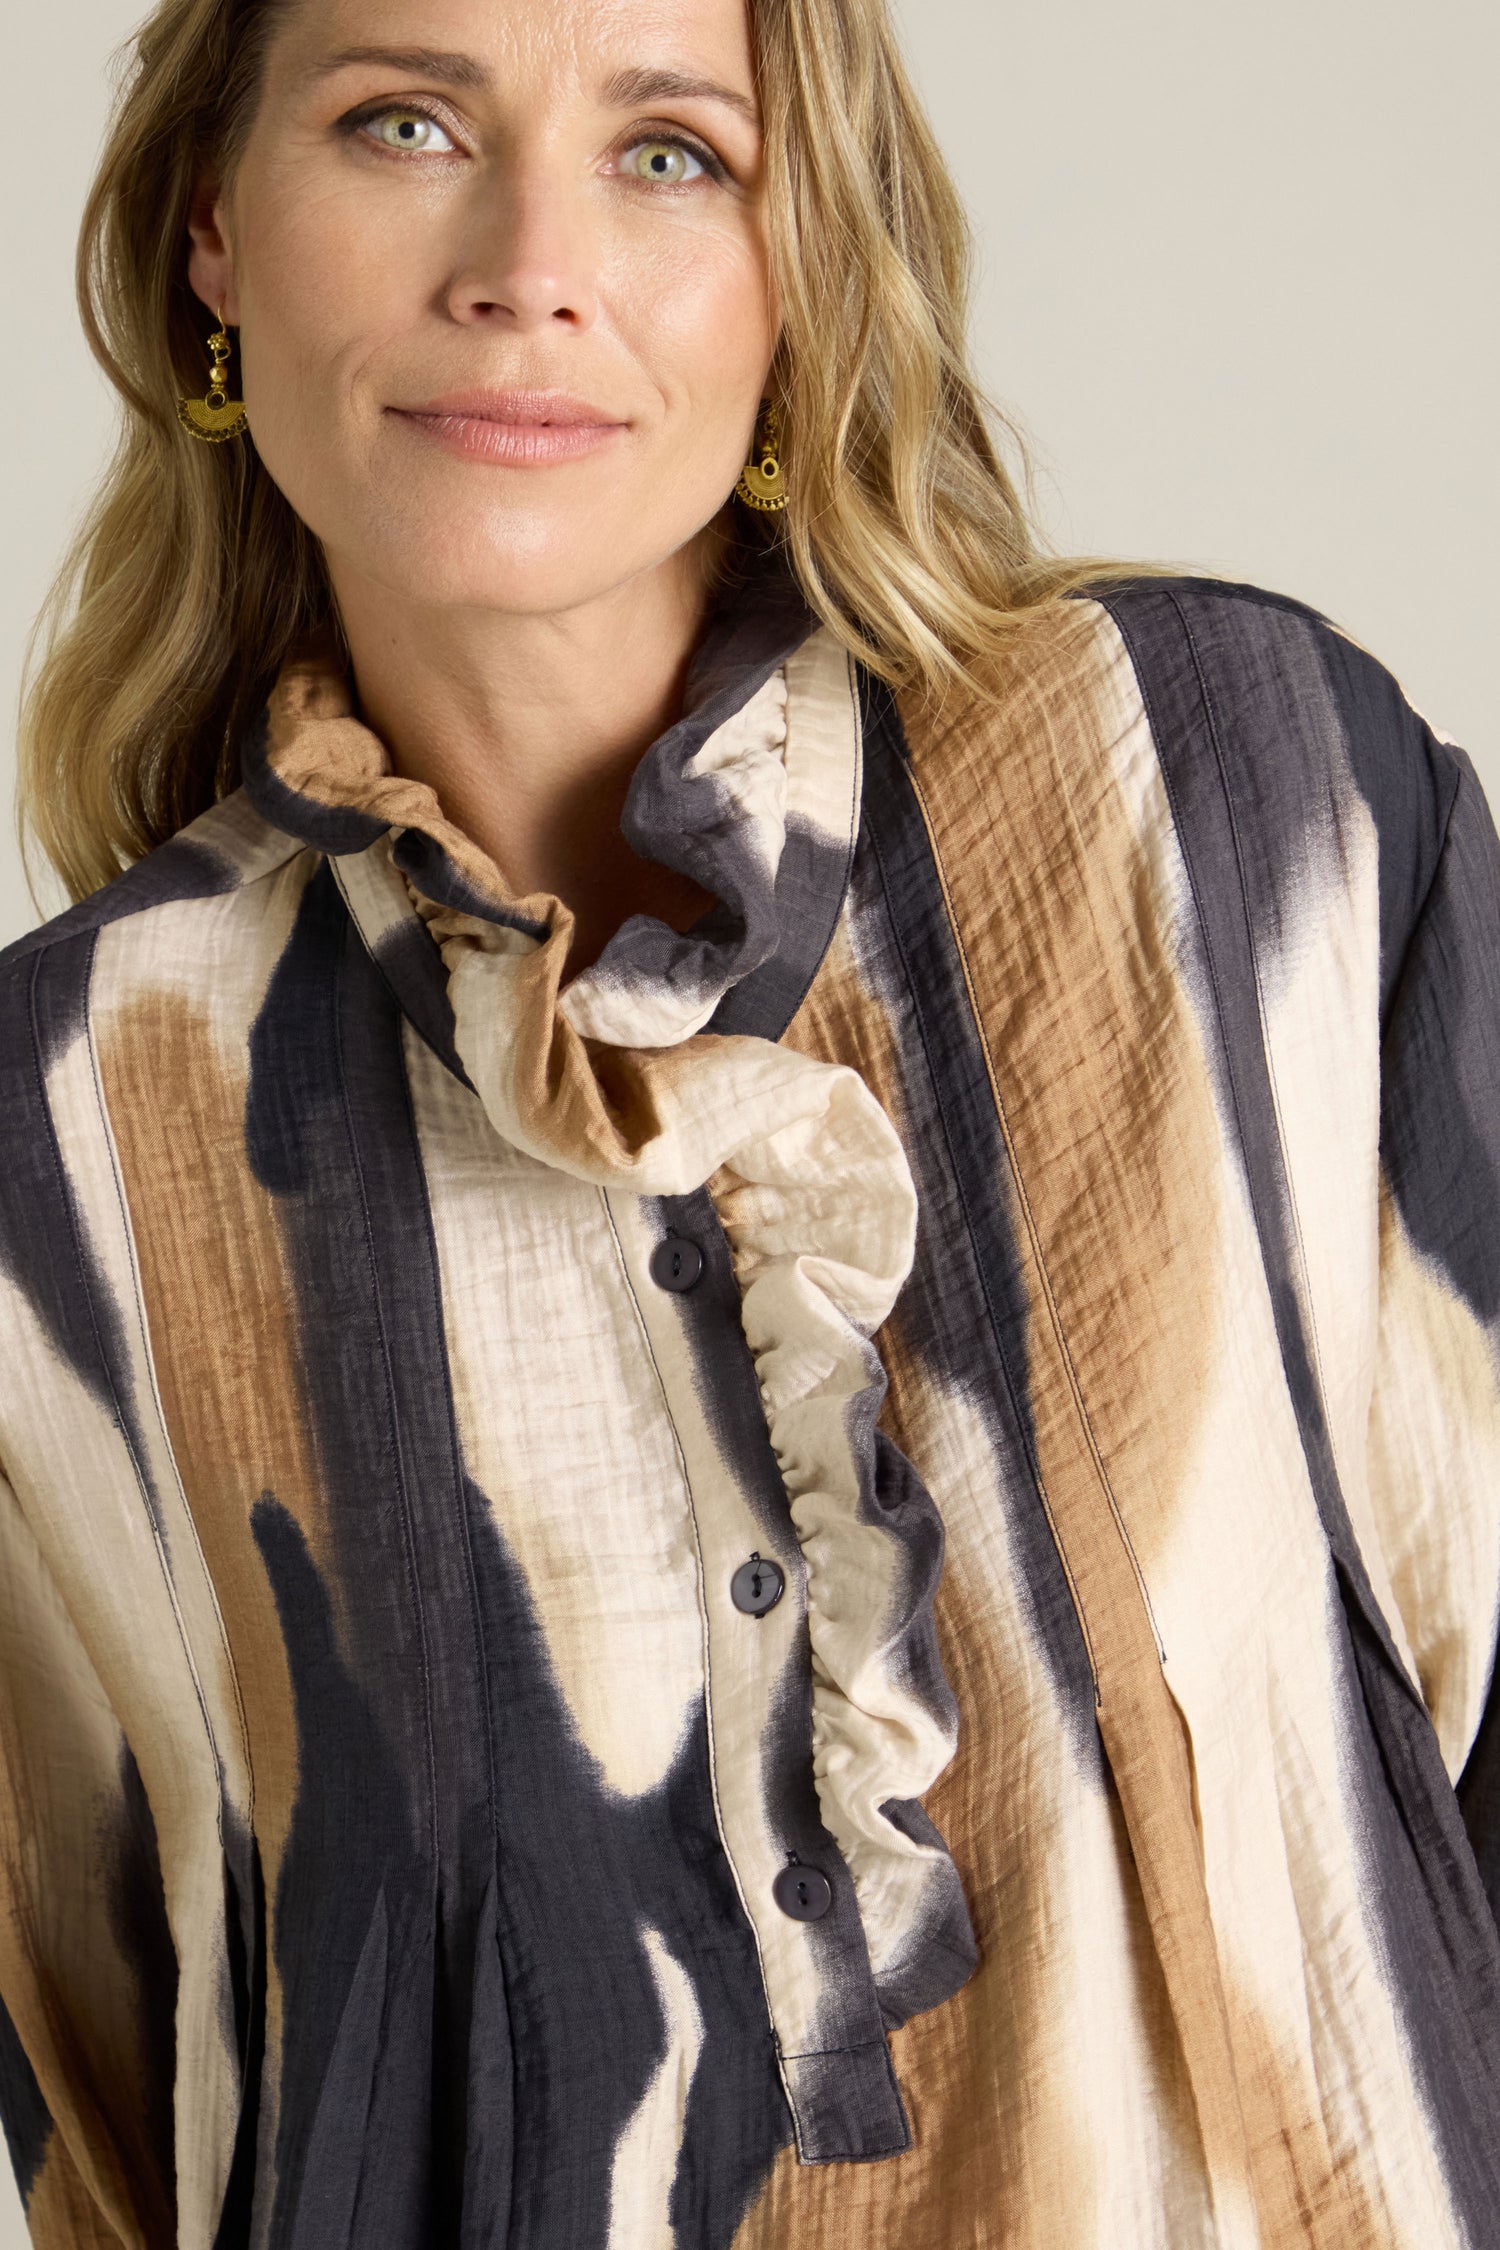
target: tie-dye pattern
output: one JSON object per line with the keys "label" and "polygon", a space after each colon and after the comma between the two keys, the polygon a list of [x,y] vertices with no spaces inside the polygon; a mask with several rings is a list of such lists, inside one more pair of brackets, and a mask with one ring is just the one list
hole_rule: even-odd
{"label": "tie-dye pattern", "polygon": [[[568,984],[566,909],[521,897],[359,722],[327,658],[288,668],[244,754],[244,786],[128,874],[0,957],[0,1541],[0,2105],[37,2243],[305,2250],[864,2250],[1500,2243],[1500,1717],[1489,1692],[1500,1594],[1500,846],[1469,760],[1422,725],[1378,666],[1309,612],[1248,590],[1172,581],[1062,604],[1019,629],[972,700],[898,706],[785,596],[749,593],[705,638],[682,719],[641,761],[623,819],[635,847],[695,877],[718,903],[687,933],[640,916]],[[829,1881],[823,1920],[789,1920],[771,1888],[793,1858]],[[752,1553],[782,1566],[783,1601],[750,1619],[728,1589]],[[681,1293],[651,1278],[667,1233],[701,1249],[703,1278]]]}

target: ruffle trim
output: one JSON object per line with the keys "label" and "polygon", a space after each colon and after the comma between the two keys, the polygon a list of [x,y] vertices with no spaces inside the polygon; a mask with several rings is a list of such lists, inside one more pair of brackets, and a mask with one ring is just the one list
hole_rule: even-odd
{"label": "ruffle trim", "polygon": [[[596,962],[569,982],[562,1005],[583,1035],[617,1045],[668,1045],[706,1025],[726,993],[770,959],[781,935],[775,886],[787,834],[787,659],[805,637],[811,620],[784,597],[741,619],[723,617],[707,637],[690,682],[688,711],[650,746],[636,766],[621,817],[622,833],[640,856],[691,877],[716,903],[685,932],[647,915],[633,915],[614,933]],[[240,750],[245,792],[268,821],[333,856],[358,855],[391,831],[393,859],[418,898],[546,939],[567,911],[549,893],[515,895],[488,854],[447,817],[432,786],[395,772],[386,744],[356,714],[350,678],[330,648],[319,645],[287,663]]]}

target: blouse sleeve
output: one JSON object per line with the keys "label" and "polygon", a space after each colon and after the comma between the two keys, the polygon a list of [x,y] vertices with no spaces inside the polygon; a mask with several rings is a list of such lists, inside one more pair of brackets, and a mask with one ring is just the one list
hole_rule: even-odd
{"label": "blouse sleeve", "polygon": [[1433,745],[1454,780],[1443,840],[1427,891],[1388,989],[1381,1046],[1379,1327],[1369,1433],[1369,1476],[1391,1584],[1420,1681],[1493,1904],[1500,1904],[1500,1697],[1492,1683],[1500,1603],[1500,841],[1477,774],[1463,750]]}
{"label": "blouse sleeve", "polygon": [[153,1831],[131,1754],[12,1487],[0,1477],[0,2112],[33,2243],[45,2250],[165,2249],[176,2240],[172,2185],[174,1958],[160,1897]]}

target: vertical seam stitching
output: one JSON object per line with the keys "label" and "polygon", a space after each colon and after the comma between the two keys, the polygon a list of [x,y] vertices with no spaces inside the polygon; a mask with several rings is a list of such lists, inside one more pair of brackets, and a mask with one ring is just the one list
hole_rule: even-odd
{"label": "vertical seam stitching", "polygon": [[704,1706],[711,1792],[719,1836],[756,1949],[767,2016],[800,2155],[804,2146],[801,2118],[783,2067],[786,2060],[774,2013],[759,1930],[749,1906],[746,1889],[725,1831],[713,1713],[713,1667],[706,1587],[706,1572],[696,1499],[662,1371],[653,1346],[610,1203],[610,1190],[600,1185],[599,1194],[634,1314],[659,1389],[673,1442],[693,1530],[704,1671]]}
{"label": "vertical seam stitching", "polygon": [[1261,1037],[1289,1214],[1309,1326],[1312,1355],[1335,1477],[1342,1487],[1337,1440],[1329,1405],[1329,1396],[1296,1185],[1288,1153],[1283,1109],[1269,1033],[1269,1018],[1251,914],[1242,840],[1228,775],[1216,702],[1209,684],[1192,624],[1174,592],[1167,595],[1179,617],[1192,661],[1212,745],[1235,856],[1237,881],[1246,931]]}
{"label": "vertical seam stitching", "polygon": [[360,1206],[366,1268],[368,1273],[385,1388],[387,1416],[386,1448],[395,1469],[401,1518],[406,1575],[416,1621],[421,1668],[428,1793],[428,1824],[433,1860],[433,1882],[439,1879],[439,1849],[435,1744],[433,1731],[431,1662],[424,1602],[417,1576],[409,1487],[395,1395],[386,1320],[374,1247],[366,1178],[353,1123],[344,1056],[345,1030],[344,968],[342,958],[335,968],[335,1028],[334,1051],[342,1119]]}
{"label": "vertical seam stitching", "polygon": [[1132,1569],[1160,1663],[1166,1664],[1166,1652],[1140,1562],[1127,1528],[1088,1411],[1042,1249],[1040,1231],[1019,1162],[987,1032],[978,1003],[967,949],[957,918],[920,780],[909,762],[913,789],[920,807],[949,922],[962,963],[970,1007],[985,1058],[993,1099],[1022,1208],[1054,1339],[1094,1470],[1104,1493],[1116,1531]]}
{"label": "vertical seam stitching", "polygon": [[[37,1090],[46,1126],[49,1153],[59,1193],[67,1219],[74,1269],[88,1311],[99,1367],[109,1395],[115,1426],[125,1450],[150,1529],[153,1546],[189,1673],[208,1744],[217,1769],[221,1761],[209,1711],[183,1625],[163,1541],[144,1472],[103,1343],[97,1311],[83,1259],[78,1217],[69,1187],[43,1071],[37,1009],[37,987],[41,967],[52,948],[38,949],[28,987],[28,1007]],[[98,932],[88,932],[89,977],[91,981]],[[223,1847],[222,1792],[217,1813],[219,1841]]]}
{"label": "vertical seam stitching", "polygon": [[[986,1264],[977,1240],[970,1200],[954,1148],[953,1136],[914,971],[898,916],[894,909],[885,850],[873,825],[868,829],[894,938],[910,997],[937,1112],[941,1120],[979,1285],[983,1295],[1014,1422],[1067,1583],[1084,1642],[1097,1706],[1100,1699],[1098,1672],[1089,1621],[1044,1478],[1028,1417],[1023,1413]],[[918,807],[941,888],[931,837],[919,799]],[[901,768],[916,795],[910,764],[896,752]],[[944,893],[944,907],[950,935],[954,934]],[[968,992],[967,963],[960,962]]]}
{"label": "vertical seam stitching", "polygon": [[[241,1685],[216,1588],[209,1569],[169,1429],[157,1379],[155,1354],[147,1321],[135,1239],[121,1173],[120,1162],[104,1099],[91,1008],[86,1009],[86,1032],[95,1100],[111,1170],[111,1178],[131,1269],[133,1306],[143,1359],[162,1440],[181,1502],[188,1534],[212,1608],[234,1698],[238,1732],[245,1763],[247,1787],[247,1822],[253,1831],[256,1794],[255,1773]],[[219,1815],[221,1843],[223,1838],[221,1802]]]}
{"label": "vertical seam stitching", "polygon": [[409,1073],[404,1031],[410,1020],[400,1011],[397,1026],[403,1095],[430,1250],[431,1306],[435,1333],[442,1360],[442,1377],[448,1432],[449,1458],[469,1596],[474,1639],[483,1690],[488,1801],[491,1832],[497,1852],[500,1846],[489,1653],[484,1627],[465,1493],[467,1481],[457,1423],[457,1413],[447,1341],[441,1268],[429,1185]]}

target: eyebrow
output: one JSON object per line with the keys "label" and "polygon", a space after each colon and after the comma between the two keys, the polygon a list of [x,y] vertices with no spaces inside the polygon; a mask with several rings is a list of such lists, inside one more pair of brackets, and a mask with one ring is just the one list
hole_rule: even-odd
{"label": "eyebrow", "polygon": [[604,100],[611,106],[621,108],[641,107],[659,100],[710,100],[726,106],[753,124],[759,124],[759,109],[752,98],[709,78],[668,68],[643,67],[618,72],[604,85]]}
{"label": "eyebrow", "polygon": [[[492,83],[491,74],[473,57],[461,52],[422,47],[402,48],[360,44],[338,50],[314,66],[311,76],[319,79],[351,67],[378,66],[409,77],[420,77],[472,91],[487,91]],[[753,98],[708,77],[667,67],[643,66],[616,72],[606,83],[602,95],[607,105],[621,109],[644,106],[659,100],[709,100],[726,107],[756,126],[760,123],[758,106]]]}
{"label": "eyebrow", "polygon": [[423,47],[401,48],[373,45],[342,48],[316,64],[309,75],[320,79],[347,68],[365,65],[382,67],[409,77],[421,77],[474,91],[485,91],[491,84],[490,74],[472,57],[462,53]]}

